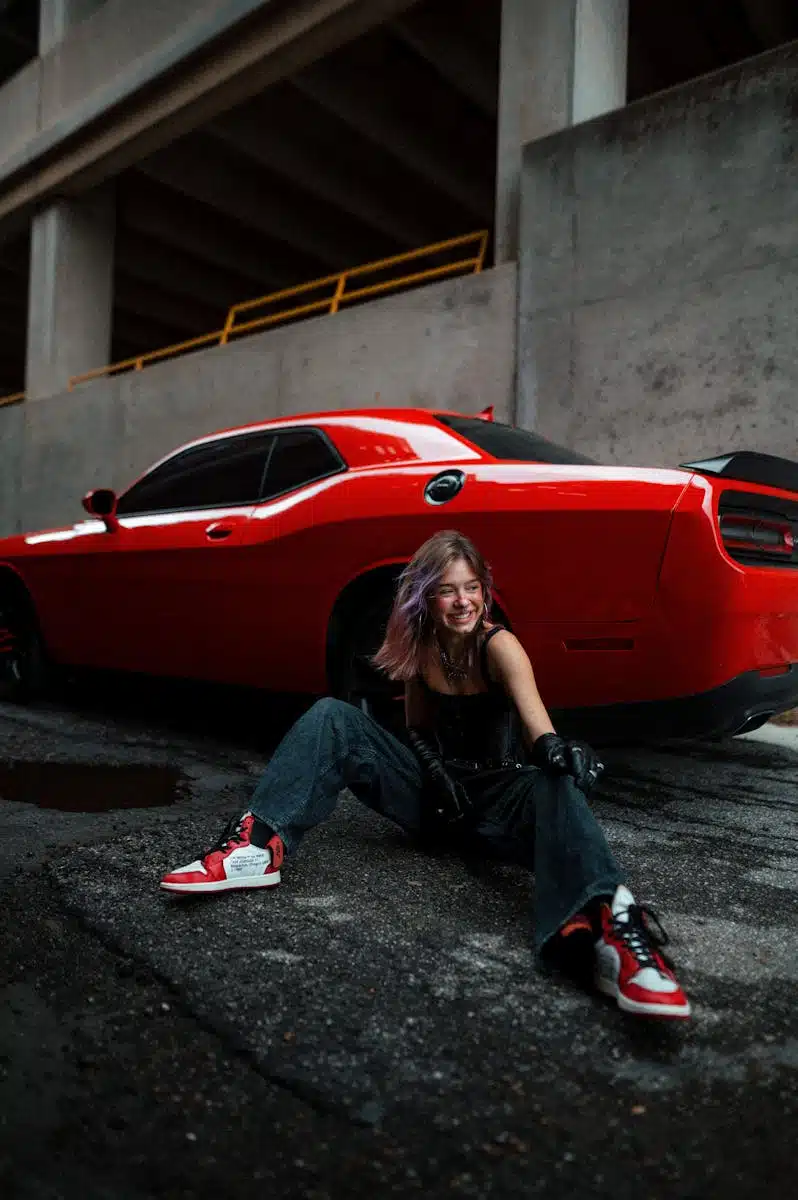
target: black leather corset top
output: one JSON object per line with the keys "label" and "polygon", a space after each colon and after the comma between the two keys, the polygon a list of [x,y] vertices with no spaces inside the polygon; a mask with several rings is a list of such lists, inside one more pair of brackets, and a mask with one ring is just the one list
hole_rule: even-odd
{"label": "black leather corset top", "polygon": [[526,762],[526,752],[521,722],[516,706],[501,686],[491,680],[487,660],[488,642],[504,627],[495,625],[483,639],[479,654],[480,672],[488,690],[467,694],[447,694],[430,688],[422,676],[421,681],[433,705],[435,731],[442,756],[446,762],[457,762],[475,771]]}
{"label": "black leather corset top", "polygon": [[516,707],[502,691],[494,690],[464,695],[449,695],[426,688],[434,706],[434,728],[442,756],[446,762],[456,763],[475,770],[482,770],[523,763],[526,757],[520,721]]}

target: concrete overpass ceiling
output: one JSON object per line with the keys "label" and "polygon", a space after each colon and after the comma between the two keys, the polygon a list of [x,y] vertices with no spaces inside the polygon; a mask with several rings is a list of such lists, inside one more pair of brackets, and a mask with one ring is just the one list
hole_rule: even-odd
{"label": "concrete overpass ceiling", "polygon": [[314,198],[357,219],[364,227],[407,249],[451,236],[453,222],[469,231],[473,220],[465,210],[453,211],[451,202],[441,193],[419,187],[419,178],[394,158],[388,149],[372,142],[290,84],[275,87],[241,108],[221,116],[206,128],[211,135],[222,139],[306,190]]}
{"label": "concrete overpass ceiling", "polygon": [[[219,327],[230,304],[492,224],[500,7],[496,0],[423,0],[397,21],[360,37],[291,79],[268,89],[149,156],[119,177],[116,256],[117,300],[114,323],[114,351],[136,354]],[[171,331],[167,342],[139,341],[161,329]],[[152,288],[153,304],[147,308],[145,289]],[[202,311],[215,316],[199,322]]]}
{"label": "concrete overpass ceiling", "polygon": [[629,25],[629,64],[628,97],[631,101],[761,53],[798,38],[798,3],[794,0],[666,0],[630,0]]}
{"label": "concrete overpass ceiling", "polygon": [[[115,261],[114,358],[140,353],[220,327],[229,304],[493,224],[501,0],[420,0],[394,18],[172,142],[119,175]],[[629,100],[637,99],[798,37],[797,0],[630,0]],[[0,73],[18,69],[36,53],[37,0],[0,0]],[[7,249],[27,268],[27,248],[0,247],[0,269]],[[22,294],[17,303],[23,326],[27,302]]]}
{"label": "concrete overpass ceiling", "polygon": [[215,209],[134,169],[121,178],[118,191],[117,228],[134,230],[161,245],[173,246],[199,261],[208,263],[248,281],[247,294],[257,295],[302,281],[321,269],[321,263],[293,252],[278,241],[263,236],[222,215]]}
{"label": "concrete overpass ceiling", "polygon": [[24,234],[0,244],[0,397],[24,390],[26,332],[28,301],[29,236]]}

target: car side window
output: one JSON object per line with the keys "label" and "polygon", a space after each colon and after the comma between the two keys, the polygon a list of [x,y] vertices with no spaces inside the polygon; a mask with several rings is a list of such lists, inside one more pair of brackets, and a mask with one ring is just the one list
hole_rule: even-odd
{"label": "car side window", "polygon": [[345,469],[345,464],[330,442],[320,431],[311,429],[296,429],[277,434],[277,441],[269,460],[261,499],[265,501],[314,482]]}
{"label": "car side window", "polygon": [[218,439],[190,448],[175,455],[152,470],[120,497],[117,512],[122,515],[190,509],[214,508],[256,503],[260,495],[267,462],[275,441],[275,434],[266,431]]}

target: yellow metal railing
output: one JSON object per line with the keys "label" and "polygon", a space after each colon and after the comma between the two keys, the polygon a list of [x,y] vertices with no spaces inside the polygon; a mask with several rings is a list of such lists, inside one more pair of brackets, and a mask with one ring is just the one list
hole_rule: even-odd
{"label": "yellow metal railing", "polygon": [[25,399],[25,391],[4,396],[0,396],[0,407],[20,402]]}
{"label": "yellow metal railing", "polygon": [[[208,345],[227,345],[231,339],[286,321],[322,312],[337,313],[344,304],[466,271],[478,273],[483,269],[489,237],[489,231],[480,231],[423,247],[231,306],[222,329],[84,373],[69,379],[69,390],[84,382],[130,370],[140,370],[146,365]],[[351,288],[350,283],[426,257],[439,256],[449,251],[472,246],[474,251],[468,256],[385,280],[368,283]],[[329,294],[241,321],[240,316],[300,297],[306,297],[326,289]]]}

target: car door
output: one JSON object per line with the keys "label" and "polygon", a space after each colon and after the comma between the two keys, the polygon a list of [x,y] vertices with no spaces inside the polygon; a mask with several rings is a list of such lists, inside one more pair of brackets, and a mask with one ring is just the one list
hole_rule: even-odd
{"label": "car door", "polygon": [[242,535],[259,496],[275,436],[268,431],[257,431],[207,440],[181,451],[155,466],[119,498],[118,528],[109,533],[97,522],[89,522],[77,551],[75,600],[86,621],[74,661],[110,668],[210,679],[225,678],[227,657],[239,617],[235,607],[242,590],[240,575],[245,568]]}
{"label": "car door", "polygon": [[[331,507],[330,492],[341,484],[346,462],[327,435],[320,429],[304,426],[279,430],[266,470],[261,500],[242,534],[242,570],[235,576],[240,593],[229,601],[238,614],[237,640],[230,657],[231,680],[278,690],[313,690],[307,674],[307,645],[316,635],[327,556],[335,553],[334,539],[341,534],[326,521]],[[323,656],[323,645],[313,647]]]}

